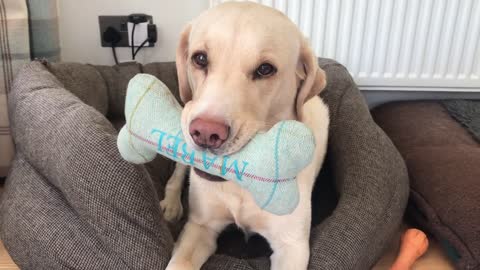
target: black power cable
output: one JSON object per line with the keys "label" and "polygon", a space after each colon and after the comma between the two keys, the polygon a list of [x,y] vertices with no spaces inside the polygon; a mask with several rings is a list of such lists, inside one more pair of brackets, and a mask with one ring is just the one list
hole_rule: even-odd
{"label": "black power cable", "polygon": [[139,23],[133,23],[132,31],[131,36],[131,48],[132,60],[135,60],[135,56],[134,41],[134,36],[136,25]]}
{"label": "black power cable", "polygon": [[135,59],[135,57],[140,50],[148,43],[146,42],[155,43],[157,40],[157,34],[156,25],[154,24],[149,24],[147,27],[147,39],[143,41],[141,45],[136,49],[133,55],[133,59]]}
{"label": "black power cable", "polygon": [[122,39],[121,36],[121,35],[116,29],[112,27],[108,27],[104,32],[102,36],[103,40],[106,42],[111,44],[111,46],[113,54],[114,59],[116,64],[118,64],[118,60],[115,48],[117,43]]}
{"label": "black power cable", "polygon": [[116,52],[115,46],[111,45],[113,46],[111,46],[114,59],[114,60],[117,66],[119,64]]}
{"label": "black power cable", "polygon": [[135,54],[136,56],[135,50],[135,46],[134,41],[135,41],[134,37],[136,25],[140,23],[144,23],[148,21],[147,16],[146,14],[132,14],[128,16],[128,22],[133,23],[132,31],[131,36],[131,46],[132,60],[135,60]]}
{"label": "black power cable", "polygon": [[133,60],[135,60],[135,58],[138,52],[145,46],[148,41],[149,43],[149,39],[147,37],[147,39],[143,41],[141,45],[137,48],[133,54]]}

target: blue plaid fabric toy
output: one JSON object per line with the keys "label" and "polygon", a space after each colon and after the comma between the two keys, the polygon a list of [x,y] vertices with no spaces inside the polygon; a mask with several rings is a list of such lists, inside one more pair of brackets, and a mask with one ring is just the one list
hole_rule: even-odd
{"label": "blue plaid fabric toy", "polygon": [[230,155],[221,156],[215,155],[207,151],[196,151],[186,143],[181,130],[180,121],[182,107],[178,103],[165,84],[152,75],[144,74],[138,74],[129,82],[127,93],[125,108],[126,125],[120,131],[117,142],[118,148],[123,158],[128,161],[136,164],[145,163],[153,160],[157,153],[175,161],[197,168],[210,174],[216,175],[228,180],[234,181],[250,192],[260,208],[277,215],[284,215],[293,212],[299,202],[299,194],[296,175],[312,161],[315,144],[313,133],[303,124],[297,121],[283,121],[278,123],[267,132],[258,134],[238,152]]}

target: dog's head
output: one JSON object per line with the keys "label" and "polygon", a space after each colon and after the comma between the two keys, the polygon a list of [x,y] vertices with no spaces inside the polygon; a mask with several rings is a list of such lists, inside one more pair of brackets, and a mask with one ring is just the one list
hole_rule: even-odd
{"label": "dog's head", "polygon": [[176,61],[181,99],[186,104],[182,114],[182,129],[187,142],[197,148],[206,148],[217,154],[228,154],[238,151],[260,130],[267,130],[279,121],[290,119],[302,120],[303,105],[307,100],[316,95],[325,87],[326,81],[324,71],[319,68],[315,57],[306,40],[297,28],[285,15],[271,8],[252,3],[232,3],[220,5],[205,12],[186,27],[181,35],[176,55]]}

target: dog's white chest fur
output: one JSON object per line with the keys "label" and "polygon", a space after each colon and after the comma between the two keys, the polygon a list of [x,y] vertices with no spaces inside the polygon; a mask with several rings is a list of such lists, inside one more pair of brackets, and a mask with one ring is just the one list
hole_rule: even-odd
{"label": "dog's white chest fur", "polygon": [[[212,211],[229,220],[245,231],[253,231],[257,232],[262,229],[261,215],[265,212],[258,207],[250,194],[233,181],[219,182],[213,182],[200,178],[191,171],[190,188],[190,192],[195,198],[198,194],[202,198],[209,197],[209,200],[215,201],[215,203],[210,204],[210,209],[201,209],[204,211]],[[190,200],[190,207],[197,209],[200,205]],[[202,218],[194,214],[193,218],[197,218],[201,220]],[[197,211],[192,211],[193,213]]]}

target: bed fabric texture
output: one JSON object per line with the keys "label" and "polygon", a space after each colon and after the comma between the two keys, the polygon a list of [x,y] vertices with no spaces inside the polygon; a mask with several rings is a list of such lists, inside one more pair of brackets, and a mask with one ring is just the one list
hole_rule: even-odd
{"label": "bed fabric texture", "polygon": [[460,123],[461,123],[463,127],[467,129],[475,140],[480,144],[480,100],[447,100],[442,102],[443,105],[448,112],[450,116]]}
{"label": "bed fabric texture", "polygon": [[480,184],[480,143],[474,139],[475,125],[478,109],[478,102],[448,101],[410,101],[385,104],[373,110],[374,119],[392,139],[407,163],[410,179],[410,200],[407,213],[411,219],[423,229],[442,242],[448,244],[450,254],[458,269],[480,269]]}
{"label": "bed fabric texture", "polygon": [[[111,67],[64,63],[52,64],[35,61],[21,70],[15,81],[9,97],[9,110],[16,149],[16,156],[6,184],[6,189],[0,207],[0,235],[15,262],[23,269],[164,269],[170,257],[174,242],[185,220],[175,224],[166,224],[159,208],[159,198],[163,197],[163,187],[174,167],[173,163],[160,157],[145,166],[129,164],[121,158],[116,147],[117,128],[121,126],[126,86],[129,79],[139,72],[149,73],[158,77],[172,90],[178,99],[178,87],[174,63],[127,64]],[[373,122],[366,104],[345,68],[332,60],[319,59],[320,66],[327,72],[328,86],[321,96],[330,108],[331,122],[327,158],[314,190],[313,199],[313,226],[311,232],[311,256],[309,269],[367,269],[377,260],[397,230],[402,218],[408,195],[408,180],[404,161],[384,132]],[[255,256],[243,255],[234,251],[241,243],[222,236],[216,253],[206,263],[202,269],[269,269],[268,251],[259,250]]]}

